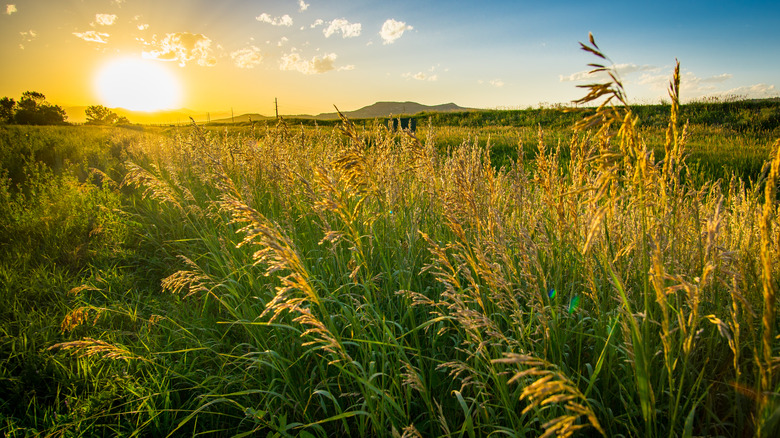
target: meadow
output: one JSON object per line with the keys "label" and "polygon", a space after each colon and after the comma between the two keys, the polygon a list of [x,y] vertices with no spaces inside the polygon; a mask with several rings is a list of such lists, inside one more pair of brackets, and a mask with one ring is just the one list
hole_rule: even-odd
{"label": "meadow", "polygon": [[0,125],[0,364],[0,428],[6,436],[547,436],[778,436],[779,430],[777,294],[780,283],[780,203],[777,196],[780,144],[764,131],[746,132],[701,123],[686,125],[679,102],[679,75],[674,75],[664,122],[644,123],[626,102],[618,80],[590,90],[584,104],[601,92],[613,101],[578,116],[567,126],[456,126],[432,121],[414,134],[388,131],[383,123],[342,121],[338,126],[302,126],[282,121],[245,127],[126,128],[90,126],[25,127]]}

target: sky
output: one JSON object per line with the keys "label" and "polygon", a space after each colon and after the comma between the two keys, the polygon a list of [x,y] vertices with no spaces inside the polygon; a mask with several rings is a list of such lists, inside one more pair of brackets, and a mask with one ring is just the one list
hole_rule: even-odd
{"label": "sky", "polygon": [[589,76],[587,64],[598,60],[578,48],[592,32],[599,47],[607,54],[624,83],[631,102],[656,104],[669,97],[666,90],[677,58],[681,62],[683,100],[732,96],[755,98],[780,96],[780,1],[671,1],[635,2],[577,1],[275,0],[14,0],[0,5],[0,95],[17,99],[26,90],[43,92],[49,102],[63,106],[94,105],[133,107],[137,109],[185,108],[196,111],[274,114],[275,98],[281,114],[317,114],[338,108],[347,112],[380,101],[413,101],[429,105],[453,102],[466,108],[517,109],[570,102],[586,93],[576,86],[600,79]]}

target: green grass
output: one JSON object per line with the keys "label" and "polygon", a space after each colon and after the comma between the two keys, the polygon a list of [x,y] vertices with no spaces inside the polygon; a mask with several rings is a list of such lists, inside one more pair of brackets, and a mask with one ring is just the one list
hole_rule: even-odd
{"label": "green grass", "polygon": [[575,132],[563,126],[453,126],[418,123],[417,139],[388,131],[378,123],[329,127],[269,125],[142,131],[88,127],[0,127],[3,178],[0,195],[0,428],[7,436],[226,435],[313,436],[524,436],[548,433],[618,436],[729,436],[776,433],[777,380],[769,362],[778,355],[777,326],[769,294],[780,286],[778,268],[762,260],[778,260],[778,203],[765,195],[778,178],[762,165],[779,153],[765,133],[695,124],[667,139],[664,123],[636,127],[620,118],[609,129]]}

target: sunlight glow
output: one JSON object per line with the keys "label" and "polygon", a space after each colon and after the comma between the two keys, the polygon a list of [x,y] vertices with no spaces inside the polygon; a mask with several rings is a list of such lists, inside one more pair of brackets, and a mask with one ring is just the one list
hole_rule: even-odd
{"label": "sunlight glow", "polygon": [[181,95],[181,88],[179,80],[167,67],[156,61],[133,58],[119,58],[111,61],[103,66],[97,74],[95,84],[97,92],[104,105],[113,108],[119,107],[130,110],[139,111],[152,111],[175,108],[180,105]]}

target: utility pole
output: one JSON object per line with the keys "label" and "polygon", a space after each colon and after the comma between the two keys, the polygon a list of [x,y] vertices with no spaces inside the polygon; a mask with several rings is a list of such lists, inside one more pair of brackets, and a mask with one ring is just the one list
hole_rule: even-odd
{"label": "utility pole", "polygon": [[279,119],[278,104],[278,100],[279,99],[275,98],[275,109],[276,119]]}
{"label": "utility pole", "polygon": [[233,109],[231,106],[231,123],[234,123],[234,116]]}

